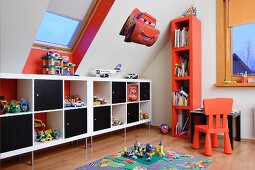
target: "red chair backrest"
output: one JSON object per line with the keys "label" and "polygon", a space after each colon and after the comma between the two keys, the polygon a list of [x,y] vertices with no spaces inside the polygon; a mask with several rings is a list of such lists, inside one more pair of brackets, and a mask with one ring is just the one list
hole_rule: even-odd
{"label": "red chair backrest", "polygon": [[[209,99],[204,99],[203,101],[204,109],[204,113],[209,116],[208,121],[208,125],[210,129],[215,125],[216,130],[217,129],[222,128],[227,128],[227,115],[229,115],[232,111],[233,103],[233,99],[231,98],[213,98]],[[221,124],[220,117],[224,118],[222,120],[222,127]],[[215,116],[216,116],[216,120],[214,123],[213,118]]]}

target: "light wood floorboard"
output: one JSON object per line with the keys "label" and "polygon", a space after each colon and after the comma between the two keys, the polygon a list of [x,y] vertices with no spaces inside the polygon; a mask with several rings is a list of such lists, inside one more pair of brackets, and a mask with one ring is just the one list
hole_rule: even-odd
{"label": "light wood floorboard", "polygon": [[[85,149],[85,140],[81,140],[72,144],[70,143],[63,145],[40,151],[35,152],[35,165],[30,167],[30,154],[23,155],[19,158],[15,157],[9,158],[2,160],[0,169],[17,170],[64,170],[71,170],[98,159],[115,152],[121,150],[126,146],[128,147],[133,145],[134,140],[136,135],[141,143],[145,143],[158,144],[160,139],[162,140],[165,148],[175,151],[184,152],[196,156],[203,156],[203,143],[201,143],[201,149],[197,150],[192,149],[190,141],[182,139],[173,138],[169,135],[164,135],[159,132],[159,130],[151,129],[151,131],[144,127],[137,127],[135,128],[127,129],[127,138],[125,140],[123,131],[120,131],[99,136],[93,138],[93,147]],[[210,170],[237,170],[241,169],[250,170],[255,169],[255,144],[246,142],[234,142],[234,152],[230,155],[223,154],[223,140],[219,138],[219,148],[213,149],[213,154],[210,158],[213,160],[212,164],[207,168]]]}

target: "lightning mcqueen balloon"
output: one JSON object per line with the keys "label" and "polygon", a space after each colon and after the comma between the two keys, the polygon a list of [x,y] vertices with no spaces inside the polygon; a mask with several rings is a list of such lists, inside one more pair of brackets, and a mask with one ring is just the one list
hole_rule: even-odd
{"label": "lightning mcqueen balloon", "polygon": [[139,9],[135,8],[130,15],[123,26],[119,34],[125,36],[124,42],[134,42],[140,44],[142,44],[148,46],[152,46],[156,41],[157,40],[160,33],[160,31],[159,30],[155,28],[156,24],[156,19],[147,13],[145,12],[141,12]]}

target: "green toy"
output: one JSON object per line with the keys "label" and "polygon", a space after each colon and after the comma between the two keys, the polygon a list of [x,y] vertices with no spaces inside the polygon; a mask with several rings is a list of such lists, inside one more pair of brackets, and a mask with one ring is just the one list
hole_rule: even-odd
{"label": "green toy", "polygon": [[20,107],[20,105],[17,100],[11,100],[10,105],[10,112],[13,113],[21,112]]}

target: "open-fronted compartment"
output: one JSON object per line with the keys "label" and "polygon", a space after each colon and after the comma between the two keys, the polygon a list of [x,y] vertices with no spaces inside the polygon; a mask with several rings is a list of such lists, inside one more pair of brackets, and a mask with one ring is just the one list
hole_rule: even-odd
{"label": "open-fronted compartment", "polygon": [[93,84],[93,104],[94,106],[98,106],[102,105],[111,104],[112,99],[111,90],[111,82],[109,81],[94,81]]}
{"label": "open-fronted compartment", "polygon": [[151,120],[151,101],[146,101],[144,102],[140,102],[140,120]]}
{"label": "open-fronted compartment", "polygon": [[64,93],[65,99],[64,104],[65,110],[72,109],[80,108],[80,107],[84,108],[87,107],[87,81],[85,80],[65,80],[64,83]]}
{"label": "open-fronted compartment", "polygon": [[126,101],[126,82],[118,82],[114,81],[113,83],[112,81],[112,102],[113,104],[120,103],[125,103]]}
{"label": "open-fronted compartment", "polygon": [[0,78],[0,85],[1,83],[0,90],[0,117],[11,116],[13,116],[23,114],[31,114],[33,110],[33,97],[32,92],[33,94],[32,85],[32,79],[12,79]]}
{"label": "open-fronted compartment", "polygon": [[176,107],[182,106],[184,107],[188,107],[190,104],[190,81],[188,80],[179,80],[177,81],[173,81],[172,84],[172,98],[173,106]]}
{"label": "open-fronted compartment", "polygon": [[35,79],[34,82],[34,103],[35,111],[55,110],[56,109],[63,109],[63,80],[53,80],[39,79]]}
{"label": "open-fronted compartment", "polygon": [[135,102],[139,101],[139,83],[137,82],[128,82],[127,85],[127,102]]}
{"label": "open-fronted compartment", "polygon": [[34,137],[35,145],[40,144],[48,143],[49,142],[63,139],[64,125],[63,126],[64,119],[63,112],[62,110],[60,111],[56,111],[40,113],[35,113],[34,116]]}
{"label": "open-fronted compartment", "polygon": [[175,123],[173,128],[172,131],[175,137],[176,136],[184,138],[189,138],[190,132],[189,133],[190,127],[190,110],[186,109],[173,109],[173,116],[172,118]]}
{"label": "open-fronted compartment", "polygon": [[125,125],[127,121],[126,120],[127,115],[126,117],[127,105],[125,104],[120,104],[116,105],[112,105],[112,127],[116,126]]}

